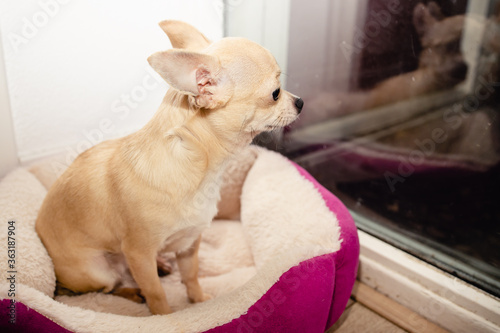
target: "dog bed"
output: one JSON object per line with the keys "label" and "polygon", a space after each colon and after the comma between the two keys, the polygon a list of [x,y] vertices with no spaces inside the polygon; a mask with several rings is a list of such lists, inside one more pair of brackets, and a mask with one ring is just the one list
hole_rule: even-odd
{"label": "dog bed", "polygon": [[[0,183],[1,244],[0,267],[3,277],[0,283],[0,331],[47,332],[122,332],[126,331],[167,332],[325,332],[340,317],[350,296],[357,272],[359,249],[356,227],[349,213],[340,201],[320,185],[305,171],[279,154],[252,146],[241,153],[228,167],[224,175],[218,216],[204,233],[199,253],[200,261],[200,282],[205,292],[213,296],[212,300],[196,304],[189,304],[172,254],[161,254],[173,264],[172,274],[161,278],[169,303],[175,312],[164,316],[151,316],[146,304],[138,304],[117,296],[100,293],[91,293],[75,296],[54,296],[56,282],[52,262],[36,233],[34,227],[37,212],[49,187],[61,170],[61,158],[41,162],[28,169],[20,168],[7,175]],[[7,247],[9,226],[15,241],[15,251],[9,263]]]}

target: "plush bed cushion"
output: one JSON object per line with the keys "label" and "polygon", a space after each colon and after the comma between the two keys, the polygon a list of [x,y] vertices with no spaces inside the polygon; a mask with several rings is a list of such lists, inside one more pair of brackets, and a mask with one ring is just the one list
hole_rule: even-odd
{"label": "plush bed cushion", "polygon": [[[7,243],[7,220],[16,220],[16,300],[29,308],[19,307],[18,315],[31,316],[36,311],[65,328],[80,332],[118,332],[127,331],[198,332],[265,331],[269,329],[276,332],[301,325],[310,332],[321,332],[333,324],[341,314],[349,297],[355,277],[359,247],[353,222],[344,206],[332,195],[318,184],[303,170],[280,155],[260,148],[252,147],[243,152],[229,167],[225,175],[218,219],[204,232],[200,250],[200,282],[205,291],[215,298],[200,304],[189,304],[172,254],[163,254],[175,267],[171,275],[160,279],[175,313],[167,316],[151,316],[146,304],[138,304],[119,297],[100,293],[90,293],[78,296],[59,296],[52,300],[55,284],[55,278],[52,263],[34,229],[36,215],[49,186],[56,178],[54,160],[42,162],[28,170],[20,169],[14,171],[0,182],[0,217],[6,230],[0,233],[0,242]],[[3,280],[0,285],[2,308],[9,302],[8,291],[10,285]],[[2,251],[0,267],[4,273],[8,270],[6,251]],[[0,311],[2,324],[6,318],[6,311]]]}

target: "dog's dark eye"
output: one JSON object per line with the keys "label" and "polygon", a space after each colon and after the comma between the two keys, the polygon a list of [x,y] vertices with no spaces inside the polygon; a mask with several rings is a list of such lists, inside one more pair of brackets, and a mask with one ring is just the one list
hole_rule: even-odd
{"label": "dog's dark eye", "polygon": [[276,89],[272,94],[274,102],[275,101],[277,101],[279,97],[280,93],[280,88]]}

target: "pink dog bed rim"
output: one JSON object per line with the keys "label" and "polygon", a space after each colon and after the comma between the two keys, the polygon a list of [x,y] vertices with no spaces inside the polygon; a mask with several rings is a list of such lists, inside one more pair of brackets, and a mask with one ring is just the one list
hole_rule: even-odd
{"label": "pink dog bed rim", "polygon": [[[301,262],[284,273],[276,283],[243,315],[230,322],[206,331],[211,333],[234,332],[293,332],[314,332],[322,333],[329,329],[339,318],[345,309],[353,288],[357,272],[359,260],[359,243],[356,226],[346,207],[342,204],[340,200],[322,186],[302,168],[294,163],[299,173],[307,180],[312,183],[321,195],[327,207],[337,216],[341,233],[342,246],[339,251],[320,256]],[[12,332],[71,332],[32,309],[21,303],[16,303],[16,324],[9,323],[10,299],[0,300],[0,329]]]}

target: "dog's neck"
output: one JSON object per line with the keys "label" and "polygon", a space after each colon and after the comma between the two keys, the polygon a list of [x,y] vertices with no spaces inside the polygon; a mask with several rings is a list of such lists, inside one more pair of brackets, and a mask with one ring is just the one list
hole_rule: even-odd
{"label": "dog's neck", "polygon": [[228,128],[217,128],[218,125],[210,115],[210,113],[219,111],[199,110],[190,107],[187,96],[171,89],[167,93],[160,107],[152,119],[139,131],[125,138],[125,158],[141,178],[146,179],[155,187],[162,188],[172,185],[172,178],[188,178],[194,190],[203,182],[206,177],[217,177],[225,167],[226,162],[235,154],[250,143],[252,139],[250,135],[242,140],[240,130]]}
{"label": "dog's neck", "polygon": [[158,111],[148,125],[152,126],[144,130],[148,132],[153,129],[160,135],[159,140],[162,138],[183,140],[191,144],[190,149],[196,149],[191,145],[196,145],[198,149],[202,149],[209,158],[211,163],[218,165],[250,144],[253,138],[249,133],[243,132],[241,124],[235,124],[228,121],[232,113],[230,109],[219,109],[215,110],[197,109],[190,105],[188,96],[180,93],[173,89],[169,89]]}

